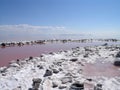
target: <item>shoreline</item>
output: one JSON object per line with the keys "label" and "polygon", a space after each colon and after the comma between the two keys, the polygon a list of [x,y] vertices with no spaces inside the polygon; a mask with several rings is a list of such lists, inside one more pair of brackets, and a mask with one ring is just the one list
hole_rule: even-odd
{"label": "shoreline", "polygon": [[39,45],[50,43],[62,43],[75,42],[83,43],[87,43],[92,42],[90,43],[95,42],[107,42],[105,43],[110,42],[119,42],[120,40],[118,39],[80,39],[76,40],[66,39],[54,39],[56,40],[50,39],[52,40],[41,40],[27,41],[22,41],[14,42],[16,41],[10,42],[0,42],[0,48],[12,47],[17,46],[21,46],[19,47],[26,45],[32,45],[41,44]]}
{"label": "shoreline", "polygon": [[[60,88],[64,88],[62,89],[65,90],[69,88],[72,83],[77,82],[84,83],[86,89],[89,85],[87,84],[92,84],[89,86],[94,86],[99,83],[101,83],[103,87],[103,90],[109,90],[109,88],[114,88],[110,90],[120,89],[119,85],[118,87],[120,76],[118,75],[119,76],[109,78],[104,76],[98,76],[86,77],[83,73],[85,72],[84,71],[83,67],[88,63],[94,64],[98,59],[103,58],[105,59],[101,60],[102,63],[109,62],[113,63],[115,59],[115,55],[119,52],[120,48],[120,45],[104,45],[102,46],[93,46],[79,47],[73,48],[70,50],[64,51],[60,51],[56,53],[53,52],[48,54],[43,54],[39,57],[33,57],[27,58],[23,60],[18,60],[11,63],[8,67],[4,66],[5,67],[0,67],[0,89],[16,90],[20,89],[21,90],[27,90],[32,87],[33,80],[34,78],[38,78],[42,81],[38,89],[41,90],[40,88],[43,88],[43,90],[48,90],[48,89],[45,88],[50,88],[49,90],[60,90]],[[56,82],[57,86],[57,87],[54,88],[53,86]],[[92,79],[92,81],[87,80],[89,79]],[[120,71],[120,68],[118,68],[118,71]],[[115,87],[111,87],[112,84]],[[49,85],[49,86],[46,85],[50,84]]]}

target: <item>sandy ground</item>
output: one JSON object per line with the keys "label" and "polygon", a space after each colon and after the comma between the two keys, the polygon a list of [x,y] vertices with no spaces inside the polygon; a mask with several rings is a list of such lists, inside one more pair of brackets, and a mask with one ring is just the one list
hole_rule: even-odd
{"label": "sandy ground", "polygon": [[119,45],[115,45],[113,46],[103,46],[77,47],[67,51],[60,51],[56,53],[44,54],[39,57],[35,57],[32,59],[27,58],[24,60],[13,61],[8,67],[1,67],[0,70],[0,90],[35,90],[35,88],[38,88],[38,90],[70,90],[71,85],[74,83],[79,83],[84,84],[84,90],[94,90],[94,87],[98,84],[102,84],[102,90],[120,90],[120,68],[113,65],[114,60],[116,59],[116,54],[120,51],[120,47]]}

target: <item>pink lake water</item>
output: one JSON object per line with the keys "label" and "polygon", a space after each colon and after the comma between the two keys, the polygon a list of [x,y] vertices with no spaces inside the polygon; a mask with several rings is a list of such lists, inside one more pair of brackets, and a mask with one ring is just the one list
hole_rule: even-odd
{"label": "pink lake water", "polygon": [[[72,48],[83,46],[87,46],[100,45],[104,44],[106,42],[101,42],[85,43],[73,42],[70,42],[66,43],[50,43],[44,44],[38,45],[40,44],[32,45],[25,45],[20,47],[18,46],[12,47],[0,48],[0,66],[3,66],[8,65],[11,60],[14,60],[28,58],[30,56],[40,56],[41,54],[45,54],[51,52],[57,52],[63,50],[68,50]],[[118,43],[108,43],[111,44],[120,44],[120,42],[116,42]]]}

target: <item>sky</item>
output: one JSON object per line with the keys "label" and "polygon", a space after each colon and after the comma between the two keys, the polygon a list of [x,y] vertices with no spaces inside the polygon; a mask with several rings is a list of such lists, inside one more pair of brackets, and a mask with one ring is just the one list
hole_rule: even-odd
{"label": "sky", "polygon": [[10,37],[24,34],[32,36],[40,34],[46,34],[44,33],[51,34],[77,34],[86,35],[92,38],[91,36],[97,37],[112,38],[120,38],[120,0],[0,0],[0,38],[4,39],[8,36],[10,36]]}

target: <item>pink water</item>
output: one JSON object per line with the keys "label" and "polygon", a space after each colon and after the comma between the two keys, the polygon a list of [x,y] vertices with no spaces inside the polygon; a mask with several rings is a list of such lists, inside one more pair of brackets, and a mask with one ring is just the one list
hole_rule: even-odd
{"label": "pink water", "polygon": [[102,42],[93,43],[81,43],[75,42],[71,42],[69,43],[51,43],[39,45],[40,44],[34,45],[25,45],[21,47],[16,46],[14,47],[0,48],[0,66],[8,65],[8,63],[12,60],[22,59],[27,58],[30,56],[39,56],[44,53],[45,54],[51,52],[56,52],[62,50],[68,50],[75,47],[86,46],[101,45],[105,42],[101,43]]}
{"label": "pink water", "polygon": [[120,69],[119,71],[120,67],[117,67],[112,64],[114,63],[108,62],[105,63],[97,62],[93,64],[87,63],[84,68],[84,74],[86,77],[99,76],[111,77],[120,76]]}

